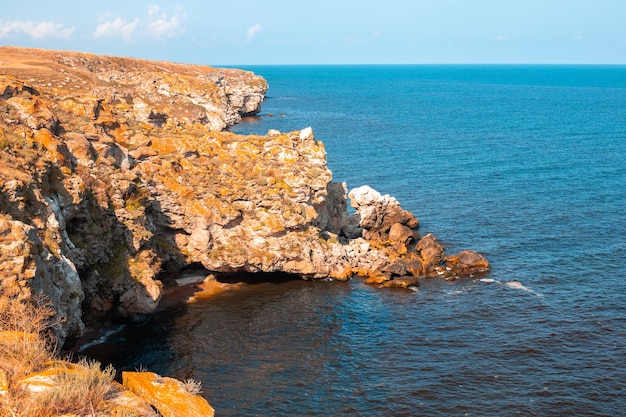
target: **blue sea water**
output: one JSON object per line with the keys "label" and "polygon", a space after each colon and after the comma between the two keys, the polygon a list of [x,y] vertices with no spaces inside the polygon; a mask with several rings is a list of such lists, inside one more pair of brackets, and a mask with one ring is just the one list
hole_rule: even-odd
{"label": "blue sea water", "polygon": [[270,88],[260,116],[246,119],[231,130],[240,133],[266,133],[269,128],[287,131],[312,126],[316,137],[324,142],[335,181],[346,181],[350,189],[364,184],[391,195],[420,218],[420,233],[435,233],[451,253],[470,248],[485,254],[493,266],[488,275],[454,281],[422,280],[419,292],[375,289],[355,279],[347,283],[295,281],[249,285],[243,289],[159,315],[134,338],[128,334],[114,362],[128,369],[140,363],[159,373],[202,380],[205,394],[220,416],[512,416],[626,416],[626,66],[269,66],[249,68],[268,79]]}

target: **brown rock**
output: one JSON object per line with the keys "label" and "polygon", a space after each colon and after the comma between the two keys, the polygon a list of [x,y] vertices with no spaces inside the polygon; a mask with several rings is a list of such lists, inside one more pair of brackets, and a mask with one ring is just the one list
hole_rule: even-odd
{"label": "brown rock", "polygon": [[366,283],[371,285],[375,284],[379,284],[379,285],[389,281],[392,279],[392,274],[389,272],[383,272],[379,270],[378,270],[367,273],[367,277],[365,280]]}
{"label": "brown rock", "polygon": [[490,264],[484,256],[474,251],[466,250],[456,255],[452,256],[446,258],[446,266],[451,269],[452,273],[457,276],[467,276],[476,273],[486,271],[490,269]]}
{"label": "brown rock", "polygon": [[382,283],[382,287],[391,288],[406,288],[417,287],[419,283],[419,276],[403,276],[401,277],[397,277],[391,280]]}
{"label": "brown rock", "polygon": [[426,274],[433,273],[436,267],[440,265],[445,256],[443,247],[438,242],[436,237],[432,234],[428,234],[418,241],[415,250],[424,269]]}
{"label": "brown rock", "polygon": [[396,243],[409,244],[412,240],[416,238],[416,234],[409,227],[404,225],[400,223],[394,223],[391,227],[389,231],[389,242]]}

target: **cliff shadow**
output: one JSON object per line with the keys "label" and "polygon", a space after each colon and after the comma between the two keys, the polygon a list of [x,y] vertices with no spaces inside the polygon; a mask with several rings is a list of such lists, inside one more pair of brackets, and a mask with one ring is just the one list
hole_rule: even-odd
{"label": "cliff shadow", "polygon": [[267,283],[278,284],[293,281],[299,281],[303,278],[298,274],[289,273],[280,271],[274,272],[236,272],[215,274],[216,280],[221,283],[230,284],[263,284]]}

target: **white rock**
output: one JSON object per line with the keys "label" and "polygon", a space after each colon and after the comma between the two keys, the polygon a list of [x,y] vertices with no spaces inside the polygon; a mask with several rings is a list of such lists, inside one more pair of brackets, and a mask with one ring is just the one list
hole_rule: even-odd
{"label": "white rock", "polygon": [[359,187],[352,190],[347,194],[350,199],[350,203],[353,208],[358,208],[362,206],[367,206],[372,204],[381,199],[381,194],[377,191],[366,185]]}
{"label": "white rock", "polygon": [[303,140],[308,139],[313,137],[313,132],[311,127],[307,127],[307,128],[301,130],[299,136],[300,140]]}
{"label": "white rock", "polygon": [[278,130],[274,129],[269,129],[267,135],[270,136],[277,136],[281,134],[282,133]]}

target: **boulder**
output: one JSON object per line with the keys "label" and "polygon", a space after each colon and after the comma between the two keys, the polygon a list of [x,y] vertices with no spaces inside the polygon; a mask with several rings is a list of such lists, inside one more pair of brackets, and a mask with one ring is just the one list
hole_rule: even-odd
{"label": "boulder", "polygon": [[122,416],[127,415],[131,416],[154,417],[158,417],[158,415],[147,401],[117,382],[113,381],[112,389],[108,399],[105,401],[108,409],[111,416]]}
{"label": "boulder", "polygon": [[419,276],[407,275],[409,276],[404,276],[395,278],[391,280],[385,282],[380,286],[387,288],[415,288],[419,286]]}
{"label": "boulder", "polygon": [[214,417],[214,410],[205,399],[188,391],[183,383],[173,378],[163,377],[151,372],[122,372],[123,385],[132,391],[151,405],[164,417]]}
{"label": "boulder", "polygon": [[370,233],[363,236],[370,240],[383,240],[386,238],[391,226],[397,223],[412,229],[418,227],[418,219],[411,213],[403,209],[395,198],[388,195],[381,195],[380,193],[368,186],[362,186],[350,191],[348,195],[351,206],[355,208],[357,212],[352,216],[358,221],[359,227]]}
{"label": "boulder", "polygon": [[361,207],[368,206],[375,204],[381,200],[382,196],[379,192],[366,185],[354,189],[350,191],[349,195],[350,201],[351,206],[357,210]]}
{"label": "boulder", "polygon": [[402,224],[398,223],[394,223],[391,227],[389,231],[389,242],[394,243],[408,244],[415,239],[417,235],[413,230],[406,226]]}
{"label": "boulder", "polygon": [[446,267],[450,269],[452,273],[457,276],[468,276],[475,273],[484,272],[490,269],[490,265],[486,258],[481,254],[477,252],[469,250],[465,250],[454,256],[450,256],[445,259]]}
{"label": "boulder", "polygon": [[422,265],[424,272],[426,275],[434,273],[436,268],[442,263],[445,255],[443,246],[439,244],[437,238],[430,233],[419,240],[415,248],[415,251]]}

